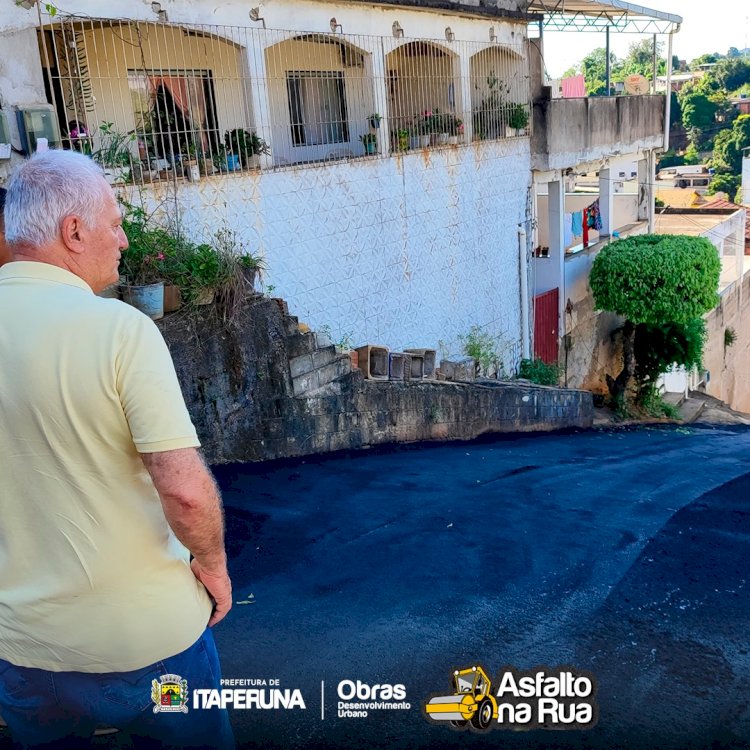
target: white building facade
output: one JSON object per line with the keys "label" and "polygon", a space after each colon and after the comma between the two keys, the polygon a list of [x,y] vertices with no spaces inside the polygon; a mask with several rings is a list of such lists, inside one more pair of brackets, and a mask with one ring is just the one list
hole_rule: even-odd
{"label": "white building facade", "polygon": [[[19,109],[59,122],[59,145],[91,153],[105,164],[124,200],[145,206],[159,222],[171,224],[194,240],[210,241],[221,228],[234,231],[247,251],[262,254],[266,264],[265,285],[313,329],[328,327],[334,339],[346,336],[352,343],[376,343],[398,350],[411,347],[439,348],[444,355],[461,354],[463,339],[476,325],[491,338],[507,372],[513,372],[529,342],[526,289],[532,212],[527,21],[515,6],[478,10],[457,6],[460,13],[432,8],[277,0],[250,10],[245,3],[173,0],[157,3],[68,1],[63,14],[10,6],[0,11],[0,105],[7,118],[15,157],[0,163],[0,185],[22,149],[33,150],[35,134],[23,136]],[[244,146],[252,133],[262,145],[259,153]]]}

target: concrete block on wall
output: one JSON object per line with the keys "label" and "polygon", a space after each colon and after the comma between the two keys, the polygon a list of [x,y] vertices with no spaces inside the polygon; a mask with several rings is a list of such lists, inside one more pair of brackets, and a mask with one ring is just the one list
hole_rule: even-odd
{"label": "concrete block on wall", "polygon": [[365,345],[357,348],[358,358],[358,366],[363,372],[365,378],[377,380],[388,380],[389,376],[389,351],[387,347],[372,345]]}
{"label": "concrete block on wall", "polygon": [[470,382],[475,380],[476,367],[474,358],[468,357],[457,360],[441,360],[438,373],[444,376],[446,380],[453,381],[457,381]]}
{"label": "concrete block on wall", "polygon": [[410,380],[420,380],[424,378],[424,357],[421,355],[413,352],[409,352],[410,358]]}
{"label": "concrete block on wall", "polygon": [[404,353],[394,352],[389,353],[389,380],[402,381],[405,379],[405,357]]}
{"label": "concrete block on wall", "polygon": [[436,350],[430,349],[406,349],[405,352],[413,355],[417,355],[421,357],[423,362],[423,378],[435,378],[436,362]]}

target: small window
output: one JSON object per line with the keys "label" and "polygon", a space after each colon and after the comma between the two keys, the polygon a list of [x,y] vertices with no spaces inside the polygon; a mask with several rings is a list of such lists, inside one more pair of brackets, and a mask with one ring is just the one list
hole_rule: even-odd
{"label": "small window", "polygon": [[295,71],[287,73],[287,87],[291,119],[292,142],[294,146],[302,146],[347,143],[349,139],[345,97],[345,87],[343,73],[335,71]]}

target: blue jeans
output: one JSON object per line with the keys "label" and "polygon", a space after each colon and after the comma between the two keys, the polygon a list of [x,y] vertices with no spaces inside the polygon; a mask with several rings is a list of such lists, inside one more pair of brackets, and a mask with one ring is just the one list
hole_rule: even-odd
{"label": "blue jeans", "polygon": [[[16,745],[22,748],[79,748],[87,745],[96,727],[103,725],[115,727],[130,735],[135,748],[216,748],[220,750],[233,750],[234,741],[227,711],[218,708],[192,709],[192,694],[195,689],[220,689],[220,668],[217,650],[210,630],[206,629],[196,643],[181,653],[132,672],[108,673],[58,672],[15,666],[0,658],[0,712],[8,725]],[[187,713],[160,711],[155,714],[152,698],[152,681],[168,674],[176,674],[187,681]]]}

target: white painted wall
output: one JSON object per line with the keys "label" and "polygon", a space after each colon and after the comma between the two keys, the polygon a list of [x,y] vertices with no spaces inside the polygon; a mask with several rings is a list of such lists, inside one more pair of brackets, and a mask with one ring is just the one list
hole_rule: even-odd
{"label": "white painted wall", "polygon": [[[314,329],[328,324],[335,339],[347,334],[358,343],[378,343],[396,350],[411,347],[432,347],[457,355],[461,350],[459,337],[478,324],[503,342],[505,368],[512,367],[520,356],[520,290],[517,225],[526,220],[528,190],[531,182],[529,139],[513,139],[423,152],[392,158],[291,168],[273,172],[214,176],[197,183],[177,183],[183,228],[195,239],[206,239],[225,223],[237,231],[251,249],[261,249],[267,264],[266,285],[274,285],[273,295],[288,299],[290,311]],[[171,205],[169,184],[156,184],[143,191],[150,206]]]}
{"label": "white painted wall", "polygon": [[[742,191],[742,203],[745,205],[750,206],[750,157],[744,155],[742,162],[742,181],[741,185]],[[732,195],[729,199],[733,199]]]}
{"label": "white painted wall", "polygon": [[[40,58],[38,48],[36,30],[27,28],[23,30],[0,32],[0,107],[6,114],[10,128],[12,143],[16,148],[20,148],[21,144],[16,123],[16,114],[12,106],[46,103]],[[11,160],[0,160],[0,185],[5,181],[13,165],[20,159],[14,155]],[[9,11],[2,10],[3,17],[15,15],[16,7]]]}
{"label": "white painted wall", "polygon": [[[199,183],[156,183],[143,189],[142,196],[152,209],[168,206],[180,212],[181,226],[195,239],[207,239],[225,224],[234,229],[250,249],[262,251],[269,269],[265,282],[289,302],[290,310],[315,329],[328,324],[335,339],[347,334],[358,343],[381,343],[395,350],[411,347],[440,348],[443,354],[460,354],[460,337],[478,324],[496,338],[507,370],[513,370],[520,356],[520,288],[517,225],[527,223],[531,179],[529,138],[516,138],[441,149],[424,150],[382,159],[364,159],[203,178]],[[330,34],[330,18],[334,15],[346,34],[369,36],[383,58],[410,38],[444,40],[447,25],[460,41],[475,43],[475,52],[488,42],[492,26],[499,44],[523,50],[526,25],[422,9],[331,4],[304,0],[275,0],[259,6],[267,28]],[[33,51],[21,59],[21,69],[0,76],[0,96],[11,105],[19,102],[13,92],[19,81],[31,81],[33,98],[44,98],[35,30],[36,12],[4,7],[0,14],[0,34],[14,28],[13,44]],[[161,0],[171,23],[251,25],[245,0],[220,3],[207,0]],[[148,0],[67,0],[65,11],[85,16],[155,20]],[[268,91],[259,86],[252,91],[253,119],[269,104]],[[264,69],[265,60],[252,55],[245,61],[250,71]],[[405,39],[392,38],[394,19],[404,28]],[[455,95],[470,101],[467,91]]]}

